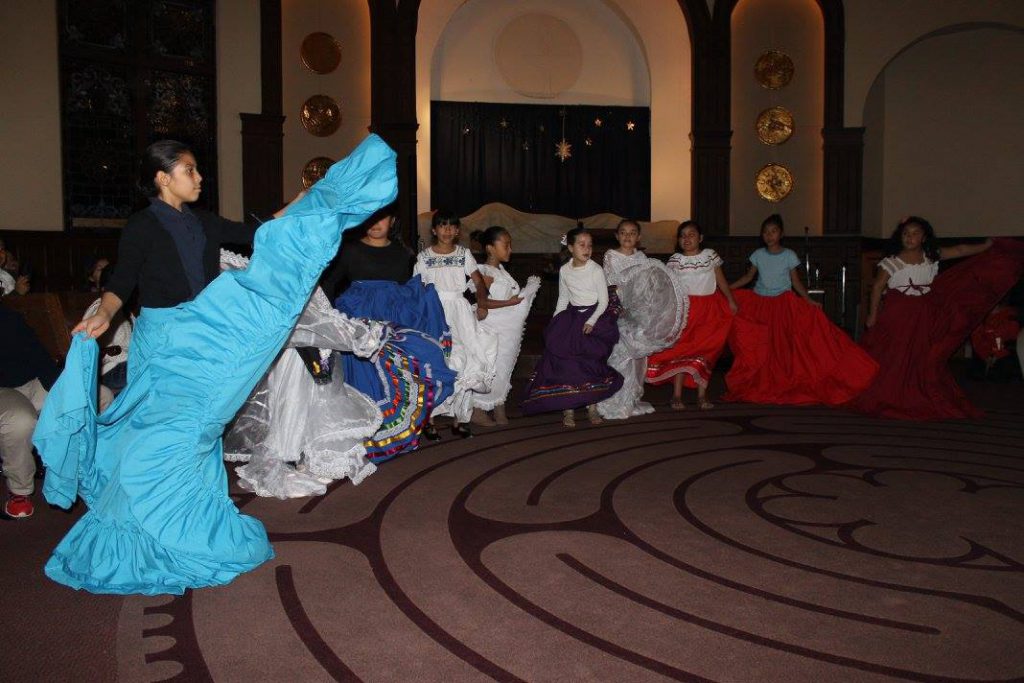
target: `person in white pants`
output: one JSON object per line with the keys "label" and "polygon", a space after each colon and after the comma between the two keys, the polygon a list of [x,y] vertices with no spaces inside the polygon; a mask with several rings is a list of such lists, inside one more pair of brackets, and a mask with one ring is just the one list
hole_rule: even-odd
{"label": "person in white pants", "polygon": [[34,508],[30,497],[34,491],[36,469],[31,440],[38,415],[50,387],[57,378],[58,368],[22,317],[15,312],[0,306],[0,373],[0,455],[9,495],[3,506],[4,514],[14,518],[24,518],[32,515]]}

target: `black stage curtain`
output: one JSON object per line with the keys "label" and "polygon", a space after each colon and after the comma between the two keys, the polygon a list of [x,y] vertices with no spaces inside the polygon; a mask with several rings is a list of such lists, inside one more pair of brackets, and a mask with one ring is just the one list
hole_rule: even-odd
{"label": "black stage curtain", "polygon": [[[606,212],[643,220],[650,219],[650,108],[583,105],[545,105],[431,101],[431,203],[434,208],[450,209],[463,216],[490,202],[502,202],[527,213],[549,213],[578,218]],[[571,156],[562,162],[556,155],[556,145],[564,134],[571,147]]]}

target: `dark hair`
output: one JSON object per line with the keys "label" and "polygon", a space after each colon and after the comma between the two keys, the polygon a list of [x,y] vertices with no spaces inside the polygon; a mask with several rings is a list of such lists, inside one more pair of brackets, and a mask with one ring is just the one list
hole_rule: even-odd
{"label": "dark hair", "polygon": [[445,224],[452,225],[458,227],[461,225],[460,218],[455,212],[448,210],[436,210],[432,218],[431,225],[432,229]]}
{"label": "dark hair", "polygon": [[385,218],[393,218],[387,236],[389,240],[398,238],[399,229],[399,219],[397,213],[397,203],[394,202],[379,209],[370,215],[368,219],[364,221],[356,232],[360,233],[359,238],[363,237],[368,233],[369,228]]}
{"label": "dark hair", "polygon": [[921,217],[912,215],[902,219],[892,234],[886,248],[886,256],[898,255],[903,250],[902,239],[903,231],[908,225],[915,224],[919,226],[924,233],[924,239],[921,245],[927,258],[933,261],[941,260],[939,248],[934,230],[930,222]]}
{"label": "dark hair", "polygon": [[566,233],[566,246],[568,247],[572,246],[580,235],[587,234],[587,235],[591,234],[589,230],[581,225],[579,225]]}
{"label": "dark hair", "polygon": [[703,231],[699,224],[693,220],[688,220],[681,222],[677,229],[676,242],[680,239],[684,231],[688,227],[693,227],[698,233],[698,235],[703,236]]}
{"label": "dark hair", "polygon": [[782,234],[785,231],[783,219],[781,215],[776,213],[769,216],[762,222],[760,230],[761,234],[770,225],[775,225]]}
{"label": "dark hair", "polygon": [[486,230],[479,230],[473,231],[470,235],[471,240],[476,241],[482,247],[484,255],[486,256],[486,247],[493,244],[503,236],[507,236],[511,237],[507,229],[499,225],[489,226]]}
{"label": "dark hair", "polygon": [[624,218],[619,221],[615,230],[617,234],[621,228],[625,225],[630,224],[634,225],[637,229],[638,234],[642,233],[642,228],[639,221],[632,219]]}
{"label": "dark hair", "polygon": [[183,143],[173,140],[160,140],[148,146],[143,153],[140,163],[140,170],[137,186],[142,195],[149,197],[155,197],[159,195],[159,191],[154,181],[158,172],[171,173],[183,154],[193,152],[190,148]]}

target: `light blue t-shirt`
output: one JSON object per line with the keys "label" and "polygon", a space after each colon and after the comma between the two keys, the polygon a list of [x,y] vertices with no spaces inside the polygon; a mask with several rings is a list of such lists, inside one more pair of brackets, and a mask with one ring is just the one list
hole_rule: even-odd
{"label": "light blue t-shirt", "polygon": [[774,254],[770,253],[766,248],[762,247],[751,254],[749,261],[758,268],[757,278],[754,289],[755,293],[764,296],[777,296],[791,290],[790,271],[800,265],[800,261],[794,251],[784,248],[781,252]]}

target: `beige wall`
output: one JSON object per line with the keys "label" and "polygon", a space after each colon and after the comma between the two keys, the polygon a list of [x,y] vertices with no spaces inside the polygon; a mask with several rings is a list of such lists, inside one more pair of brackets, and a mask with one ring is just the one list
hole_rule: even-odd
{"label": "beige wall", "polygon": [[260,33],[259,0],[217,0],[217,51],[218,79],[217,88],[219,209],[222,216],[235,220],[243,220],[242,185],[242,150],[240,113],[257,113],[261,112]]}
{"label": "beige wall", "polygon": [[904,214],[919,214],[929,219],[940,234],[965,235],[1024,235],[1020,217],[1024,214],[1024,142],[1020,118],[1024,103],[1021,75],[1024,71],[1024,31],[977,29],[932,37],[911,47],[890,63],[868,99],[865,176],[881,173],[865,184],[865,216],[877,219],[865,223],[865,234],[886,235]]}
{"label": "beige wall", "polygon": [[847,35],[845,50],[845,125],[854,127],[862,125],[866,99],[874,79],[902,49],[914,41],[945,27],[968,23],[989,22],[1004,23],[1024,28],[1024,0],[844,0],[844,12]]}
{"label": "beige wall", "polygon": [[[417,39],[418,194],[420,212],[430,210],[430,99],[440,98],[466,101],[649,105],[652,109],[652,219],[681,219],[690,215],[691,50],[685,18],[676,0],[566,0],[556,3],[538,0],[422,0]],[[502,28],[514,17],[531,12],[547,13],[568,22],[578,35],[585,54],[580,79],[558,98],[528,99],[505,85],[494,64],[493,45]]]}
{"label": "beige wall", "polygon": [[242,220],[242,120],[238,114],[258,114],[262,108],[260,85],[260,47],[259,0],[217,0],[217,178],[220,184],[220,215],[233,220]]}
{"label": "beige wall", "polygon": [[[307,161],[318,156],[326,156],[336,160],[345,156],[367,135],[370,119],[370,59],[369,10],[365,0],[284,0],[282,7],[283,20],[282,39],[283,106],[285,115],[283,152],[284,156],[283,194],[287,201],[301,188],[301,172]],[[321,75],[311,72],[302,65],[300,57],[301,42],[310,33],[319,31],[329,33],[339,41],[342,47],[341,65],[333,73]],[[338,131],[327,137],[316,137],[306,131],[300,122],[300,110],[306,98],[317,94],[329,95],[338,102],[342,115],[342,123]]]}
{"label": "beige wall", "polygon": [[0,229],[60,230],[64,227],[61,183],[61,157],[58,74],[56,2],[35,0],[4,0],[0,5],[0,136],[3,162],[0,166]]}
{"label": "beige wall", "polygon": [[[824,33],[822,14],[816,0],[742,0],[734,9],[732,17],[732,135],[730,214],[730,233],[740,235],[758,234],[761,221],[773,212],[783,214],[790,236],[802,235],[805,225],[814,235],[822,232],[822,158]],[[754,66],[760,55],[767,49],[777,49],[789,55],[795,64],[794,77],[788,85],[778,90],[764,89],[754,77]],[[795,125],[792,137],[781,145],[764,145],[757,137],[755,123],[759,112],[773,106],[783,106],[793,114]],[[771,161],[786,166],[794,176],[793,191],[783,200],[775,204],[762,199],[756,190],[754,180],[758,170]]]}

